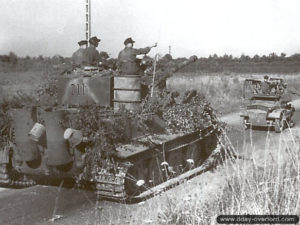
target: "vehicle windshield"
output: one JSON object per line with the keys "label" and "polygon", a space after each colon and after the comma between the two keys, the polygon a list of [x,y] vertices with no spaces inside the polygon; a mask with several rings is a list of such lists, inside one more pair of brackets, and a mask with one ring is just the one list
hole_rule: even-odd
{"label": "vehicle windshield", "polygon": [[284,92],[285,90],[285,86],[282,80],[283,79],[271,79],[267,81],[255,80],[246,79],[244,84],[243,97],[246,99],[253,100],[274,101],[278,101],[280,97]]}

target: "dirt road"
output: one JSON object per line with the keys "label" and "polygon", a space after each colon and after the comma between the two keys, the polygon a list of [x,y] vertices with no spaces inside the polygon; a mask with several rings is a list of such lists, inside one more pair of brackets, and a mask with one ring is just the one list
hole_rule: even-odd
{"label": "dirt road", "polygon": [[[11,225],[32,225],[49,224],[64,225],[115,224],[133,224],[137,219],[133,218],[142,211],[145,215],[137,215],[147,220],[147,207],[156,207],[159,202],[157,199],[150,199],[148,203],[143,205],[139,204],[128,205],[115,202],[105,201],[96,202],[93,192],[75,189],[67,189],[56,187],[35,186],[30,188],[17,190],[0,189],[0,224]],[[234,128],[227,134],[240,155],[245,154],[239,151],[243,145],[254,146],[258,149],[264,148],[267,135],[273,136],[275,141],[280,135],[273,132],[269,133],[263,130],[248,131],[243,132],[241,128],[239,113],[235,113],[222,117],[222,120],[229,124]],[[212,187],[211,184],[216,185],[221,180],[216,175],[211,172],[207,172],[191,180],[190,186],[201,184],[203,189],[203,197],[205,197]],[[296,123],[295,129],[300,129],[300,98],[292,103],[296,106],[296,111],[294,119]],[[180,190],[179,186],[168,191],[167,195]],[[209,180],[210,186],[206,185]],[[252,143],[251,138],[256,141]]]}

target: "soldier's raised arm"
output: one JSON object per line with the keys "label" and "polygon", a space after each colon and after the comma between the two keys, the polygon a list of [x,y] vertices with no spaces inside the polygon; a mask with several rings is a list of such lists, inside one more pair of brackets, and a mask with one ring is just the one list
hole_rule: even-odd
{"label": "soldier's raised arm", "polygon": [[133,49],[135,54],[138,55],[144,54],[148,54],[152,48],[157,47],[157,43],[156,43],[153,45],[148,47],[136,49]]}
{"label": "soldier's raised arm", "polygon": [[149,53],[151,49],[150,47],[144,47],[146,48],[133,49],[135,55],[140,55]]}

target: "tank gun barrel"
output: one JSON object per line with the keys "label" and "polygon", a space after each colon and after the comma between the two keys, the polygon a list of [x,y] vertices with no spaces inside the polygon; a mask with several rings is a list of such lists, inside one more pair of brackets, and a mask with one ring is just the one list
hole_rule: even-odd
{"label": "tank gun barrel", "polygon": [[190,58],[182,62],[177,65],[175,66],[177,67],[172,68],[172,72],[174,73],[183,68],[194,62],[198,59],[197,56],[191,56]]}

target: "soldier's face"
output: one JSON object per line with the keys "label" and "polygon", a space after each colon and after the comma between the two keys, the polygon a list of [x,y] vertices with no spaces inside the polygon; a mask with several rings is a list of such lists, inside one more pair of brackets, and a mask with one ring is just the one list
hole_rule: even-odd
{"label": "soldier's face", "polygon": [[133,43],[129,43],[125,46],[130,48],[133,47]]}

